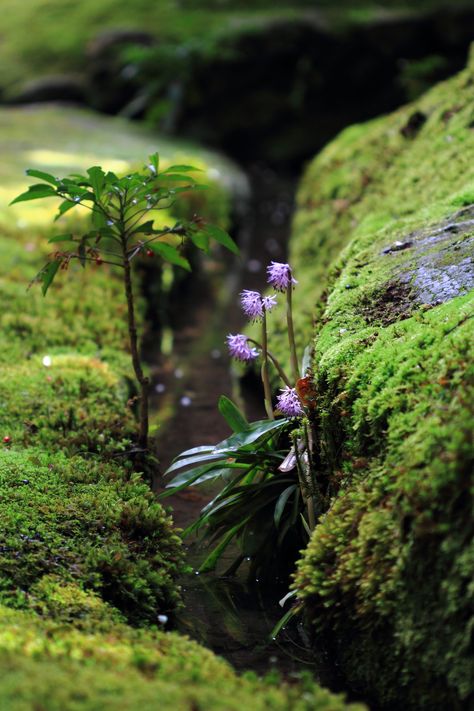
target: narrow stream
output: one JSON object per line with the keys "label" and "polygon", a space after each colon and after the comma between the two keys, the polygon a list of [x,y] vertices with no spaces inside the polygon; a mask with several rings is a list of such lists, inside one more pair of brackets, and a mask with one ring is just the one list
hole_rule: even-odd
{"label": "narrow stream", "polygon": [[[242,253],[240,266],[230,272],[211,263],[206,272],[188,286],[180,296],[169,355],[157,355],[154,366],[154,392],[152,407],[156,422],[166,422],[157,435],[162,472],[168,467],[174,457],[185,449],[204,444],[214,444],[229,435],[229,429],[217,410],[217,400],[222,393],[234,399],[242,387],[248,419],[255,420],[265,416],[257,383],[238,383],[232,373],[225,346],[225,335],[240,330],[243,321],[238,302],[238,293],[243,288],[262,289],[265,283],[265,267],[271,260],[284,261],[293,206],[294,180],[281,178],[264,166],[252,166],[249,172],[253,190],[252,199],[237,236]],[[182,580],[185,607],[178,617],[177,628],[223,656],[238,670],[250,669],[260,674],[276,669],[286,676],[312,665],[307,641],[302,625],[293,624],[290,631],[283,630],[276,641],[271,639],[271,631],[284,612],[277,602],[287,593],[287,582],[276,580],[271,589],[261,589],[257,582],[245,580],[245,571],[234,577],[222,577],[218,573],[199,575],[196,570],[206,554],[197,541],[187,539],[187,561],[194,571]],[[211,496],[211,491],[190,489],[165,500],[171,506],[176,525],[182,529],[195,520]],[[161,478],[154,483],[155,491],[161,491],[165,483]],[[224,563],[224,571],[232,559],[232,550]]]}

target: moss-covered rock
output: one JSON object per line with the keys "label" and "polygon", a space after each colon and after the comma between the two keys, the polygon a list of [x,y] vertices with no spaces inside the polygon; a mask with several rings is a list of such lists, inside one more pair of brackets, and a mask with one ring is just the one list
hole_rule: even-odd
{"label": "moss-covered rock", "polygon": [[438,709],[466,709],[472,694],[474,662],[470,645],[474,551],[472,545],[472,440],[473,414],[472,326],[474,315],[472,258],[474,238],[474,169],[470,156],[474,146],[472,89],[474,70],[473,61],[464,72],[389,117],[347,129],[310,166],[299,192],[299,209],[295,221],[292,256],[301,287],[295,293],[300,319],[316,304],[318,313],[313,361],[318,397],[317,477],[327,493],[326,509],[299,565],[295,586],[311,621],[336,658],[346,682],[385,708]]}

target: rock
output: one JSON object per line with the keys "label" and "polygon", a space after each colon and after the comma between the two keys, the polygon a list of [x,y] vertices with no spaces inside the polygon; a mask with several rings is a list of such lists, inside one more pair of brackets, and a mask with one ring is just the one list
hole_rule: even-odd
{"label": "rock", "polygon": [[[470,585],[473,578],[471,488],[473,461],[474,394],[472,384],[474,297],[474,167],[469,158],[474,148],[471,124],[474,53],[464,72],[436,86],[415,103],[369,123],[349,127],[319,154],[309,167],[300,187],[289,259],[299,283],[294,295],[295,331],[305,333],[305,342],[314,344],[313,369],[318,397],[318,432],[313,460],[317,463],[316,482],[327,487],[320,498],[324,511],[299,564],[295,578],[298,596],[315,631],[316,655],[327,654],[337,669],[338,683],[371,702],[371,708],[423,711],[468,709],[474,693],[472,645],[467,632],[473,624]],[[312,307],[318,315],[313,333],[306,331],[302,317]],[[334,197],[352,200],[345,211],[336,213],[331,202]],[[423,116],[423,128],[409,141],[400,128],[420,125]],[[272,352],[281,358],[280,346],[272,339]]]}

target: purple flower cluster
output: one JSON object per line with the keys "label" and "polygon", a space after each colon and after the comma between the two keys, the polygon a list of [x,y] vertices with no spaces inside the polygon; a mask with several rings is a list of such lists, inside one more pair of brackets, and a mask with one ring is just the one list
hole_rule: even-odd
{"label": "purple flower cluster", "polygon": [[257,349],[249,346],[248,339],[244,334],[234,334],[236,335],[229,334],[227,337],[227,342],[229,350],[230,356],[243,362],[255,359],[258,355]]}
{"label": "purple flower cluster", "polygon": [[281,394],[277,398],[277,409],[280,410],[283,415],[290,417],[294,417],[302,415],[303,411],[296,389],[287,386],[281,390]]}
{"label": "purple flower cluster", "polygon": [[262,318],[264,314],[272,309],[277,303],[276,296],[263,296],[257,291],[243,290],[240,295],[242,309],[247,317],[252,320],[256,320]]}
{"label": "purple flower cluster", "polygon": [[267,282],[277,291],[285,292],[291,285],[297,284],[297,282],[292,275],[292,270],[289,264],[285,263],[280,263],[272,261],[270,265],[267,268]]}

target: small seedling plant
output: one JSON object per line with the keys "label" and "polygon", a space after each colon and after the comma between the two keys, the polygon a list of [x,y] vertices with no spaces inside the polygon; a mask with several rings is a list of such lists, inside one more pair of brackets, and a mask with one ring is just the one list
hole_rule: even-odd
{"label": "small seedling plant", "polygon": [[11,204],[49,198],[61,199],[55,221],[78,206],[90,210],[90,220],[82,234],[57,234],[48,241],[55,247],[34,281],[40,282],[44,296],[60,270],[66,271],[75,259],[82,267],[108,265],[119,270],[122,276],[131,359],[139,390],[139,422],[138,449],[143,452],[148,450],[150,380],[144,369],[140,354],[132,271],[133,262],[142,255],[153,257],[190,271],[190,264],[183,251],[186,241],[205,252],[209,251],[210,239],[215,240],[233,253],[238,254],[238,248],[230,236],[218,226],[209,224],[199,216],[164,227],[157,225],[155,211],[169,209],[183,193],[206,188],[192,176],[199,170],[189,165],[172,165],[160,170],[159,154],[150,155],[148,164],[143,170],[120,177],[110,171],[106,172],[99,166],[91,166],[84,175],[73,174],[61,179],[43,171],[28,169],[26,174],[40,180],[14,199]]}
{"label": "small seedling plant", "polygon": [[[215,497],[202,511],[198,519],[186,529],[185,534],[200,531],[214,546],[200,567],[200,573],[213,570],[227,547],[235,539],[241,551],[226,573],[234,573],[245,559],[250,560],[249,577],[271,578],[283,570],[293,560],[313,529],[318,515],[321,499],[312,461],[312,431],[311,422],[316,400],[309,371],[309,356],[306,352],[300,372],[293,328],[292,292],[296,283],[290,265],[272,262],[267,269],[268,281],[276,293],[264,295],[256,291],[244,290],[240,296],[242,309],[249,319],[260,323],[261,336],[258,341],[241,334],[228,334],[227,343],[231,357],[245,363],[260,359],[266,419],[251,423],[233,402],[223,395],[219,401],[219,409],[233,432],[228,438],[214,446],[202,446],[185,451],[176,458],[165,474],[174,475],[163,498],[184,488],[211,481],[221,484],[221,489]],[[278,292],[285,297],[291,373],[291,380],[269,348],[267,324],[267,316],[277,303]],[[270,368],[275,369],[283,385],[273,408]]]}

